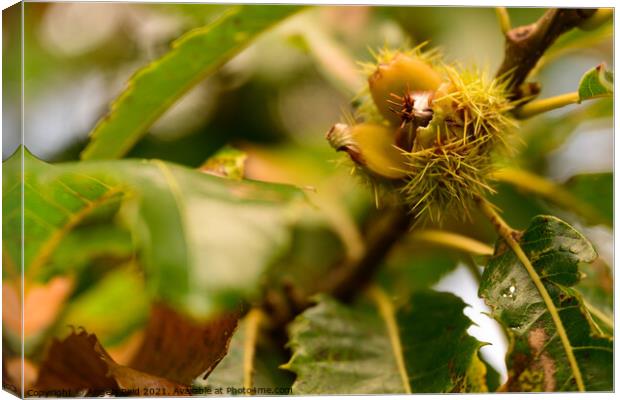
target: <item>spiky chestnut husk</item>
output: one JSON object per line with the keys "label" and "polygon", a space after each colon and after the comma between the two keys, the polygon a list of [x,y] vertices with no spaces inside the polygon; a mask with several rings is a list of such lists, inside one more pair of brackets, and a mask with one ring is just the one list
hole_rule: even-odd
{"label": "spiky chestnut husk", "polygon": [[[494,154],[509,151],[509,136],[517,124],[507,113],[515,106],[507,97],[507,82],[497,79],[491,79],[482,71],[447,65],[438,61],[435,51],[426,56],[417,48],[404,54],[382,50],[378,63],[371,75],[380,70],[384,79],[399,88],[405,88],[402,93],[373,92],[372,86],[370,90],[380,115],[383,96],[389,96],[391,119],[383,118],[383,127],[390,126],[390,134],[378,128],[374,146],[367,137],[364,143],[356,141],[357,137],[348,135],[350,142],[347,148],[336,146],[334,141],[330,141],[337,150],[354,149],[361,154],[372,154],[371,147],[394,149],[382,154],[390,158],[389,162],[377,158],[371,170],[368,163],[358,163],[358,171],[367,175],[365,179],[375,187],[397,188],[401,192],[400,200],[407,203],[417,221],[441,221],[444,214],[451,213],[467,218],[474,198],[494,191],[488,179],[494,168]],[[404,68],[388,69],[385,65],[400,65],[389,62],[400,59],[404,56],[417,57],[434,71],[429,75],[420,75],[421,69],[415,69],[416,73],[404,73]],[[359,117],[376,121],[376,114],[364,113],[370,107],[363,107]],[[431,82],[435,82],[438,75],[440,80],[432,89],[418,90]],[[385,174],[386,168],[401,174]],[[356,157],[351,155],[352,161],[357,162]],[[389,76],[390,71],[395,71],[393,76]]]}
{"label": "spiky chestnut husk", "polygon": [[514,107],[507,97],[507,82],[487,78],[485,73],[477,70],[466,70],[445,66],[444,69],[447,80],[437,92],[433,101],[433,117],[427,127],[418,128],[416,137],[411,150],[404,153],[408,160],[407,164],[410,172],[401,190],[414,215],[419,218],[423,216],[435,221],[440,221],[443,213],[447,210],[453,211],[467,219],[474,197],[494,192],[488,178],[494,170],[494,154],[511,152],[509,135],[514,131],[517,122],[507,113]]}

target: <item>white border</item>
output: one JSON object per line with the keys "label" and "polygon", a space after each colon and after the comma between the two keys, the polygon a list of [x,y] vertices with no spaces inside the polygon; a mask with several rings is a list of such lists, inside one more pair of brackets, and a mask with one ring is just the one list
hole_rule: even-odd
{"label": "white border", "polygon": [[[441,4],[434,4],[429,1],[407,0],[339,1],[333,0],[329,1],[323,0],[306,1],[290,0],[286,1],[276,0],[258,1],[254,0],[236,1],[225,0],[217,1],[202,1],[190,0],[180,1],[138,0],[132,2],[155,3],[208,3],[285,4],[347,5],[379,5],[426,6],[454,6],[487,7],[501,6],[514,7],[614,7],[616,2],[611,1],[591,0],[587,2],[574,0],[540,2],[535,0],[507,1],[489,1],[485,0],[463,1],[454,0],[441,2]],[[616,398],[615,393],[594,393],[589,393],[511,394],[457,394],[456,398],[465,400],[494,398],[511,399],[556,399],[569,400],[590,399],[594,400]],[[614,173],[614,211],[619,210],[618,205],[619,200],[615,189],[619,188],[616,174]],[[296,396],[300,397],[325,398],[336,400],[352,399],[352,396]],[[614,132],[618,132],[618,121],[615,117],[618,111],[617,95],[614,95]],[[615,156],[620,141],[616,141],[614,135],[614,172],[619,171],[618,167],[620,162]],[[0,0],[0,8],[3,10],[16,3],[16,0]],[[409,400],[411,396],[401,395],[382,395],[381,398]],[[453,395],[447,394],[439,395],[421,395],[425,399],[444,399]],[[8,392],[0,391],[0,399],[15,399]],[[617,45],[614,41],[614,66],[618,65],[618,58]],[[620,252],[614,250],[614,270],[620,256]],[[614,373],[614,383],[619,382],[620,373],[616,367]],[[614,278],[614,297],[618,299],[619,291]],[[614,227],[617,226],[619,216],[614,212]],[[614,346],[614,365],[618,355],[617,346]],[[618,27],[614,20],[614,38],[617,37]],[[617,327],[619,316],[615,311],[615,323]],[[108,0],[105,2],[126,2],[122,0]],[[95,2],[98,0],[82,0],[82,2]],[[32,3],[40,0],[27,0]],[[2,23],[0,18],[0,33],[1,31]],[[365,398],[371,396],[354,396]],[[615,228],[614,230],[614,244],[615,242]],[[268,398],[260,396],[256,398]]]}

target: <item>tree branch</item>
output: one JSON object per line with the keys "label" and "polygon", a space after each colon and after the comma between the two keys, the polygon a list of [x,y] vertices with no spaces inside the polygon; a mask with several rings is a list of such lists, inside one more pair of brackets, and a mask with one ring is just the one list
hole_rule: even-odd
{"label": "tree branch", "polygon": [[355,294],[363,290],[373,278],[376,271],[380,266],[382,261],[399,239],[409,231],[413,219],[407,209],[403,206],[386,211],[384,215],[368,233],[366,251],[360,259],[337,267],[333,271],[320,286],[318,292],[326,292],[343,301],[351,300]]}
{"label": "tree branch", "polygon": [[535,23],[514,28],[506,33],[506,40],[504,60],[497,73],[497,77],[510,76],[513,93],[517,92],[548,47],[561,35],[567,31],[582,24],[595,13],[597,9],[550,9]]}
{"label": "tree branch", "polygon": [[334,266],[326,276],[312,287],[304,288],[295,287],[291,282],[284,282],[283,292],[272,290],[268,291],[262,306],[270,317],[272,330],[277,331],[284,327],[297,315],[312,305],[311,295],[317,293],[327,293],[340,300],[346,302],[353,300],[356,295],[364,291],[375,276],[376,271],[381,267],[382,261],[397,242],[408,233],[413,221],[408,209],[404,206],[396,206],[381,213],[367,231],[365,240],[366,244],[364,254],[359,258],[345,261]]}

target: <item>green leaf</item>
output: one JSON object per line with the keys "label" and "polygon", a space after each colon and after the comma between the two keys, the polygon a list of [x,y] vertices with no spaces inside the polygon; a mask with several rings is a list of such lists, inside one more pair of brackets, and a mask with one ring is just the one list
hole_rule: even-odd
{"label": "green leaf", "polygon": [[[306,293],[313,293],[316,289],[317,283],[322,282],[326,274],[345,257],[343,243],[341,239],[324,220],[326,216],[316,210],[310,210],[304,215],[300,215],[300,219],[295,225],[291,232],[292,239],[290,249],[287,253],[270,271],[268,279],[272,282],[269,288],[275,290],[279,288],[276,283],[284,282],[288,285],[296,287]],[[317,254],[322,254],[318,258]]]}
{"label": "green leaf", "polygon": [[486,384],[489,392],[496,392],[501,384],[501,377],[500,373],[483,358],[481,356],[481,360],[484,364],[486,368]]}
{"label": "green leaf", "polygon": [[92,287],[71,301],[57,325],[56,330],[56,336],[65,336],[69,331],[67,327],[83,328],[97,335],[102,344],[106,347],[117,345],[125,339],[134,331],[145,324],[149,311],[149,299],[145,289],[143,281],[135,267],[123,267],[110,272]]}
{"label": "green leaf", "polygon": [[[165,300],[195,316],[204,316],[223,308],[236,306],[240,298],[252,297],[258,294],[260,280],[266,269],[277,261],[290,244],[290,228],[294,217],[293,208],[303,200],[303,193],[289,186],[245,181],[234,181],[205,174],[193,170],[159,161],[140,164],[132,177],[132,187],[140,191],[135,225],[144,252],[143,263],[146,269],[149,286]],[[132,170],[133,162],[116,166],[124,171]]]}
{"label": "green leaf", "polygon": [[[524,267],[501,240],[496,247],[496,254],[484,271],[479,290],[479,294],[491,308],[493,317],[509,330],[510,350],[507,356],[508,372],[507,390],[512,391],[575,391],[577,387],[564,347],[561,342],[554,323],[541,295]],[[578,282],[581,275],[577,264],[591,262],[597,257],[594,248],[583,236],[566,223],[554,217],[537,216],[520,238],[520,244],[542,280],[558,311],[582,376],[586,390],[612,390],[613,341],[594,324],[581,296],[572,286]]]}
{"label": "green leaf", "polygon": [[204,163],[200,168],[201,171],[219,176],[226,177],[232,179],[241,179],[245,177],[245,164],[247,157],[246,153],[245,153],[227,145],[221,149]]}
{"label": "green leaf", "polygon": [[[23,212],[25,241],[24,258],[24,276],[26,280],[45,280],[50,277],[47,268],[63,240],[75,229],[86,224],[109,220],[118,209],[123,190],[119,184],[111,181],[106,177],[99,178],[79,174],[77,169],[58,175],[53,173],[56,169],[36,159],[25,150],[24,155],[24,208]],[[17,152],[13,157],[4,163],[7,171],[14,171],[5,176],[5,186],[3,191],[4,211],[5,221],[3,227],[4,234],[7,239],[3,249],[4,256],[11,264],[19,265],[21,246],[21,237],[15,227],[20,225],[21,215],[21,205],[13,198],[21,193],[21,171],[14,168],[15,163],[20,163],[20,156]]]}
{"label": "green leaf", "polygon": [[410,244],[405,242],[395,247],[386,260],[378,275],[378,279],[384,287],[389,288],[389,292],[406,299],[410,297],[413,292],[430,288],[442,278],[457,267],[459,260],[459,254],[448,249],[425,244]]}
{"label": "green leaf", "polygon": [[[296,217],[296,208],[306,202],[302,191],[290,186],[249,181],[233,181],[157,160],[148,161],[134,160],[87,162],[50,165],[29,156],[25,159],[26,193],[25,209],[26,259],[25,271],[27,280],[43,280],[49,278],[51,257],[74,230],[85,224],[110,222],[120,208],[119,219],[130,229],[140,260],[145,269],[148,289],[156,297],[196,317],[204,317],[213,312],[236,305],[240,299],[258,294],[261,277],[290,245],[290,227]],[[14,237],[18,232],[5,231],[9,245],[6,255],[19,254],[19,238]],[[7,212],[10,218],[19,219],[19,208]]]}
{"label": "green leaf", "polygon": [[606,334],[612,337],[614,328],[613,317],[614,316],[613,309],[613,276],[610,268],[600,257],[591,264],[581,264],[580,267],[584,275],[578,285],[575,287],[583,297],[585,304],[593,319],[600,329]]}
{"label": "green leaf", "polygon": [[82,154],[82,159],[120,158],[130,150],[156,120],[185,93],[196,84],[214,72],[226,62],[250,44],[256,36],[280,20],[302,8],[298,6],[274,5],[263,6],[245,5],[230,8],[211,24],[189,31],[174,42],[170,51],[162,57],[136,72],[128,83],[126,88],[111,105],[109,113],[101,119],[91,133],[91,141]]}
{"label": "green leaf", "polygon": [[610,171],[606,173],[596,173],[575,175],[568,180],[564,185],[568,191],[572,193],[577,198],[594,209],[599,217],[599,222],[604,221],[609,227],[613,226],[613,175]]}
{"label": "green leaf", "polygon": [[23,215],[22,194],[22,187],[23,175],[21,167],[22,156],[24,152],[21,146],[10,158],[3,162],[2,169],[2,263],[2,275],[3,279],[12,279],[18,282],[22,277],[22,273],[21,269],[22,261],[21,245],[22,243],[22,223],[21,216]]}
{"label": "green leaf", "polygon": [[[244,318],[240,323],[231,340],[228,353],[205,380],[201,375],[193,382],[193,386],[214,393],[220,389],[223,395],[244,395],[240,392],[236,393],[228,392],[229,388],[239,389],[244,387],[244,373],[243,368],[246,351],[246,341],[248,337],[248,318]],[[276,388],[290,388],[293,381],[291,373],[278,367],[287,360],[283,349],[279,348],[266,336],[262,336],[253,345],[255,353],[252,365],[252,374],[253,388],[246,389],[260,388],[268,391],[272,389],[272,393],[255,393],[259,395],[289,394],[287,393],[275,393]]]}
{"label": "green leaf", "polygon": [[42,280],[47,280],[53,276],[84,271],[86,267],[103,266],[113,266],[130,261],[135,251],[130,233],[126,230],[114,224],[95,224],[93,225],[79,226],[72,230],[58,245],[41,275]]}
{"label": "green leaf", "polygon": [[[387,297],[381,301],[359,303],[353,306],[346,306],[326,296],[317,297],[318,304],[297,317],[290,327],[290,344],[294,355],[285,367],[298,374],[293,389],[293,394],[369,394],[406,393],[409,385],[412,392],[421,393],[476,391],[486,391],[485,367],[478,357],[478,350],[482,344],[466,333],[471,321],[462,313],[466,303],[452,294],[429,291],[415,292],[408,302],[392,313],[391,319],[397,325],[397,332],[391,331],[389,319],[382,310]],[[398,359],[403,360],[404,366],[400,368]]]}
{"label": "green leaf", "polygon": [[604,64],[599,64],[599,65],[585,73],[582,77],[578,87],[579,101],[581,101],[602,97],[613,96],[613,72],[609,71]]}
{"label": "green leaf", "polygon": [[575,213],[585,222],[592,225],[605,224],[611,227],[613,223],[613,211],[612,196],[613,182],[611,174],[591,174],[577,175],[563,186],[528,171],[512,168],[506,168],[496,172],[495,177],[498,181],[502,181],[513,185],[521,191],[543,199],[555,205]]}

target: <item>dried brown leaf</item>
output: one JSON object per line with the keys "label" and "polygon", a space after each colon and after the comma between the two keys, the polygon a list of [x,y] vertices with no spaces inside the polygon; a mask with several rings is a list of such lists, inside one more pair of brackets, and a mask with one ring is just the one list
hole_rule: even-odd
{"label": "dried brown leaf", "polygon": [[53,339],[46,356],[40,367],[40,371],[35,387],[37,391],[62,391],[62,397],[75,396],[94,396],[106,393],[115,394],[131,391],[131,395],[153,395],[153,393],[142,393],[145,387],[154,390],[159,390],[163,393],[179,395],[185,391],[187,387],[164,378],[154,376],[126,367],[118,365],[109,355],[101,345],[94,334],[89,334],[84,329],[73,332],[63,340]]}
{"label": "dried brown leaf", "polygon": [[206,377],[226,354],[233,333],[236,329],[239,313],[228,313],[212,319],[208,322],[198,322],[180,314],[161,304],[157,304],[152,309],[150,320],[145,332],[145,338],[129,366],[133,368],[153,375],[160,376],[188,385],[201,374]]}

